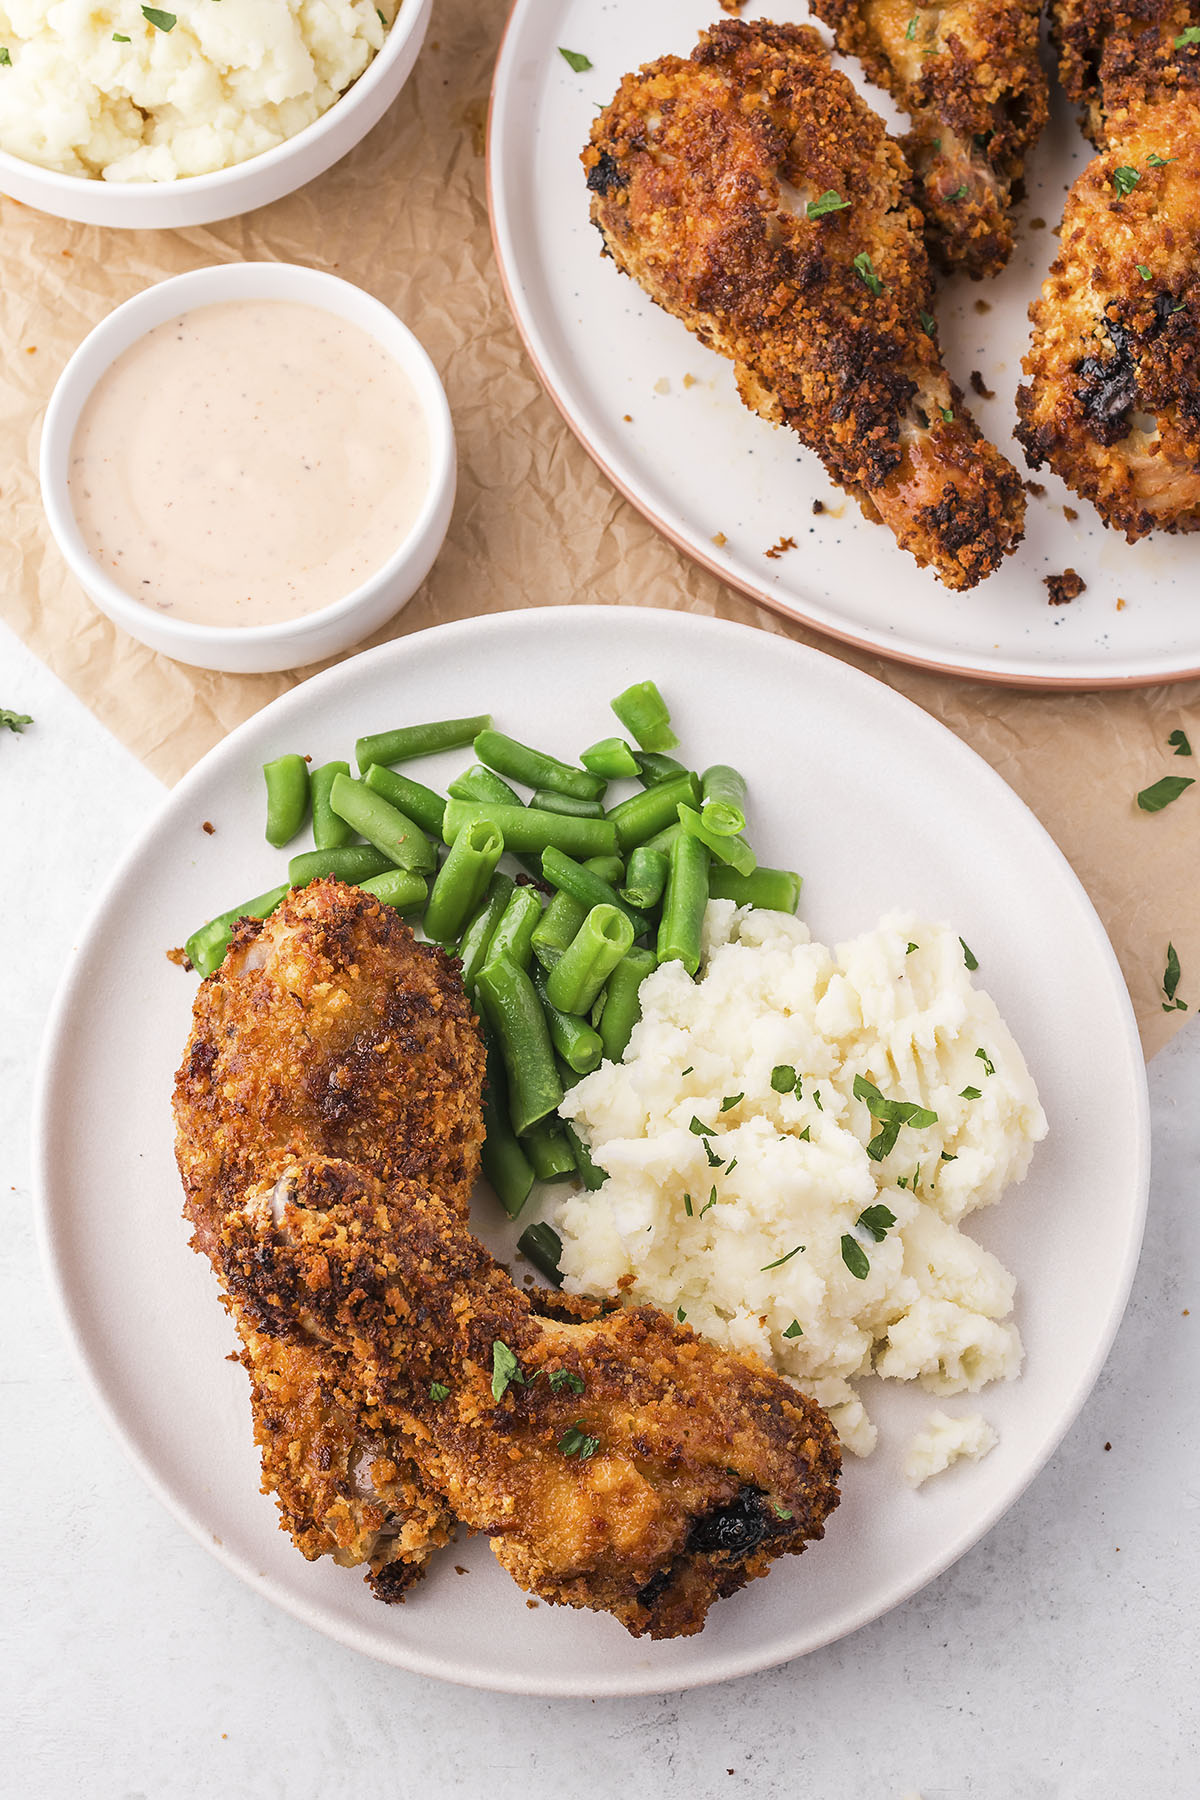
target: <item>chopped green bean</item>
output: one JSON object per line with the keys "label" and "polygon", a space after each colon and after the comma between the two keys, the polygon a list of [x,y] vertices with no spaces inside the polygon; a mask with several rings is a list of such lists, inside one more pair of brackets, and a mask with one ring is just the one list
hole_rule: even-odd
{"label": "chopped green bean", "polygon": [[744,837],[719,834],[706,827],[699,812],[681,803],[678,809],[680,823],[686,833],[702,842],[718,860],[736,869],[742,875],[749,875],[757,865],[755,853]]}
{"label": "chopped green bean", "polygon": [[478,801],[490,804],[511,805],[521,806],[525,804],[518,792],[492,771],[479,764],[475,764],[448,784],[448,793],[451,798]]}
{"label": "chopped green bean", "polygon": [[543,1006],[552,1042],[556,1051],[576,1079],[596,1068],[603,1058],[603,1044],[598,1032],[584,1019],[561,1011],[552,1005],[547,996],[547,972],[536,963],[531,970],[534,987]]}
{"label": "chopped green bean", "polygon": [[645,788],[655,786],[664,781],[673,779],[688,772],[686,766],[671,756],[648,752],[637,752],[636,756],[639,778]]}
{"label": "chopped green bean", "polygon": [[583,866],[599,876],[615,888],[624,877],[625,865],[622,859],[616,855],[587,858]]}
{"label": "chopped green bean", "polygon": [[364,778],[365,785],[379,794],[394,807],[412,819],[430,836],[440,839],[446,801],[433,790],[379,763],[369,765]]}
{"label": "chopped green bean", "polygon": [[635,739],[643,751],[666,752],[676,747],[678,739],[671,728],[668,708],[654,682],[647,679],[628,688],[611,701],[612,708],[620,721]]}
{"label": "chopped green bean", "polygon": [[468,997],[473,998],[478,971],[484,966],[498,924],[514,891],[514,884],[509,876],[498,871],[492,875],[483,905],[468,925],[457,948],[462,967],[462,978]]}
{"label": "chopped green bean", "polygon": [[550,971],[547,981],[547,995],[553,1005],[563,1012],[583,1015],[592,1006],[612,971],[632,946],[635,931],[625,911],[607,904],[593,906],[586,916],[574,941]]}
{"label": "chopped green bean", "polygon": [[307,763],[302,755],[293,753],[281,756],[262,765],[267,794],[266,839],[273,847],[283,847],[299,832],[307,816],[310,802],[310,783]]}
{"label": "chopped green bean", "polygon": [[552,845],[571,855],[584,858],[613,853],[617,850],[617,833],[608,819],[574,818],[519,806],[495,805],[452,799],[447,805],[442,837],[449,844],[466,824],[484,820],[495,825],[503,834],[507,848],[515,853],[542,853]]}
{"label": "chopped green bean", "polygon": [[395,866],[429,874],[435,869],[437,860],[434,845],[417,824],[361,782],[339,774],[334,780],[330,794],[330,803],[334,811],[387,857]]}
{"label": "chopped green bean", "polygon": [[598,742],[582,752],[580,760],[588,770],[608,780],[636,778],[639,772],[639,765],[634,753],[625,741],[616,737],[609,737]]}
{"label": "chopped green bean", "polygon": [[518,1136],[558,1107],[563,1091],[556,1069],[547,1020],[529,975],[518,967],[505,955],[490,959],[476,979],[476,992],[483,1002],[492,1031],[498,1043],[509,1088],[509,1111],[512,1125]]}
{"label": "chopped green bean", "polygon": [[532,933],[531,945],[539,964],[548,969],[555,964],[574,939],[588,909],[569,895],[560,891],[553,896]]}
{"label": "chopped green bean", "polygon": [[732,900],[739,906],[750,906],[794,914],[798,905],[802,882],[797,872],[760,866],[747,875],[742,875],[727,867],[713,868],[710,878],[710,893],[713,898]]}
{"label": "chopped green bean", "polygon": [[599,1189],[608,1178],[607,1172],[592,1160],[589,1147],[584,1141],[571,1121],[563,1120],[564,1130],[576,1161],[576,1166],[580,1179],[587,1190],[593,1192]]}
{"label": "chopped green bean", "polygon": [[545,788],[566,796],[582,800],[597,800],[603,797],[606,784],[602,778],[588,771],[574,767],[493,730],[484,730],[474,740],[475,755],[480,762],[502,775],[533,788]]}
{"label": "chopped green bean", "polygon": [[[556,1287],[560,1287],[563,1279],[560,1267],[562,1244],[559,1234],[545,1221],[529,1225],[518,1238],[517,1249],[542,1275]],[[571,1167],[573,1173],[576,1166],[573,1159]]]}
{"label": "chopped green bean", "polygon": [[522,1146],[534,1169],[538,1181],[553,1182],[569,1178],[575,1174],[575,1161],[561,1124],[554,1116],[549,1116],[531,1128],[522,1140]]}
{"label": "chopped green bean", "polygon": [[437,943],[448,944],[456,941],[480,906],[504,848],[504,837],[494,825],[481,820],[466,827],[459,833],[436,877],[430,893],[424,921],[426,936]]}
{"label": "chopped green bean", "polygon": [[542,869],[545,879],[559,891],[568,893],[588,910],[604,904],[623,913],[629,919],[635,938],[650,930],[650,919],[624,901],[615,887],[586,864],[581,864],[560,850],[550,847],[542,856]]}
{"label": "chopped green bean", "polygon": [[577,817],[603,818],[606,814],[601,800],[583,800],[557,793],[552,790],[540,788],[535,790],[531,798],[530,805],[542,810]]}
{"label": "chopped green bean", "polygon": [[421,912],[425,907],[428,891],[428,884],[424,877],[411,871],[393,868],[359,882],[360,888],[400,912],[412,914]]}
{"label": "chopped green bean", "polygon": [[485,1136],[481,1156],[483,1171],[508,1215],[515,1218],[524,1206],[535,1179],[534,1170],[512,1129],[502,1061],[492,1034],[485,1029],[483,1034],[487,1053],[487,1076],[483,1092],[483,1113]]}
{"label": "chopped green bean", "polygon": [[478,733],[490,727],[491,715],[480,715],[468,718],[446,720],[411,726],[358,738],[356,745],[356,758],[361,775],[374,763],[392,765],[471,744]]}
{"label": "chopped green bean", "polygon": [[676,813],[674,822],[653,837],[647,840],[645,847],[649,849],[658,851],[669,858],[671,847],[682,830]]}
{"label": "chopped green bean", "polygon": [[728,765],[715,764],[705,771],[701,779],[701,818],[708,831],[724,837],[743,833],[746,823],[745,809],[747,785],[740,773]]}
{"label": "chopped green bean", "polygon": [[619,891],[622,899],[632,906],[643,910],[652,908],[658,904],[665,888],[669,864],[668,855],[644,845],[635,847],[630,856],[625,884]]}
{"label": "chopped green bean", "polygon": [[331,761],[311,771],[310,778],[313,841],[317,849],[341,848],[353,843],[354,833],[350,826],[331,810],[329,798],[333,780],[339,774],[349,777],[349,765],[341,761]]}
{"label": "chopped green bean", "polygon": [[660,963],[670,960],[681,960],[690,976],[696,974],[700,962],[703,918],[709,894],[709,851],[700,840],[683,831],[672,847],[667,885],[657,943],[657,955]]}
{"label": "chopped green bean", "polygon": [[288,865],[288,876],[291,886],[302,887],[316,879],[331,876],[349,884],[360,884],[363,880],[379,875],[392,866],[389,859],[370,844],[351,844],[338,847],[303,852],[292,858]]}
{"label": "chopped green bean", "polygon": [[543,914],[543,908],[535,891],[528,886],[514,886],[495,930],[486,961],[496,954],[507,954],[519,968],[528,969],[532,956],[531,942],[533,933]]}
{"label": "chopped green bean", "polygon": [[699,778],[690,771],[631,796],[611,809],[606,817],[615,826],[618,846],[621,852],[626,855],[636,846],[646,842],[669,826],[677,822],[677,808],[680,803],[695,805],[699,802]]}
{"label": "chopped green bean", "polygon": [[641,1017],[639,993],[642,982],[657,968],[657,957],[649,950],[631,949],[611,973],[606,986],[604,1007],[599,1024],[605,1059],[614,1062],[621,1061],[634,1027]]}
{"label": "chopped green bean", "polygon": [[288,894],[290,888],[284,884],[217,916],[198,929],[186,942],[185,951],[189,960],[202,977],[210,975],[221,965],[230,942],[234,926],[243,917],[262,919],[270,915]]}

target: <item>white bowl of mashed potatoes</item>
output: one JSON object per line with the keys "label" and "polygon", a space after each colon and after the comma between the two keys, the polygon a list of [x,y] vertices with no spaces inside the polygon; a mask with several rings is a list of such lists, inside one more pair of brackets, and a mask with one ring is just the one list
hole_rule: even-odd
{"label": "white bowl of mashed potatoes", "polygon": [[84,223],[141,229],[185,227],[231,217],[270,203],[308,182],[346,154],[379,121],[407,80],[423,42],[433,0],[288,0],[167,0],[160,8],[129,0],[0,0],[0,191],[34,208]]}

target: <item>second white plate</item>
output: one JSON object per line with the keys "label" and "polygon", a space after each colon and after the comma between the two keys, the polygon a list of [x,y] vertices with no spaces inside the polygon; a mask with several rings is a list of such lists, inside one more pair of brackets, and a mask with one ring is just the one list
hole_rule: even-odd
{"label": "second white plate", "polygon": [[[580,608],[499,615],[434,629],[383,646],[294,688],[233,733],[176,787],[100,903],[68,971],[47,1038],[36,1110],[36,1174],[44,1247],[70,1329],[108,1419],[151,1485],[201,1543],[258,1591],[341,1642],[409,1670],[507,1691],[594,1696],[669,1691],[751,1672],[829,1642],[877,1616],[942,1571],[1001,1515],[1049,1455],[1090,1389],[1120,1317],[1140,1242],[1148,1170],[1146,1078],[1128,998],[1114,956],[1081,885],[1031,813],[980,758],[914,705],[836,660],[746,627],[651,610]],[[635,1643],[610,1618],[528,1603],[478,1537],[440,1556],[401,1607],[373,1600],[357,1571],[304,1562],[278,1528],[273,1503],[260,1493],[244,1370],[225,1359],[235,1342],[207,1262],[189,1251],[173,1150],[171,1087],[189,1030],[194,981],[165,956],[200,921],[283,878],[287,855],[264,844],[261,763],[284,751],[344,757],[360,734],[415,720],[494,711],[498,725],[568,758],[614,727],[609,698],[640,677],[659,680],[688,756],[734,762],[750,780],[752,836],[764,862],[798,867],[806,877],[802,911],[815,936],[832,945],[899,907],[951,922],[978,955],[980,974],[1025,1051],[1051,1125],[1027,1181],[969,1227],[1018,1274],[1018,1323],[1028,1354],[1022,1377],[971,1399],[1000,1430],[1000,1445],[985,1459],[909,1492],[899,1473],[905,1441],[935,1403],[927,1394],[872,1382],[866,1397],[882,1443],[865,1464],[847,1457],[842,1502],[820,1543],[715,1609],[696,1639]],[[487,1192],[476,1207],[479,1226],[505,1256],[517,1235]],[[425,763],[419,774],[443,791],[462,754]]]}
{"label": "second white plate", "polygon": [[[1195,544],[1163,535],[1130,547],[1047,470],[1035,476],[1045,494],[1029,498],[1025,541],[994,575],[969,594],[953,595],[897,548],[886,529],[869,523],[790,432],[774,429],[741,406],[729,363],[704,347],[600,254],[579,159],[598,106],[610,101],[623,73],[667,52],[686,55],[718,12],[715,0],[606,0],[516,0],[494,80],[489,138],[490,212],[499,266],[519,329],[544,384],[587,450],[626,497],[687,554],[754,598],[835,637],[911,663],[1026,685],[1123,685],[1200,673],[1200,613],[1195,604]],[[1091,154],[1060,95],[1049,127],[1031,160],[1015,255],[1002,277],[988,282],[950,281],[939,287],[937,310],[946,364],[965,391],[975,370],[995,398],[966,397],[983,430],[1027,476],[1023,453],[1013,439],[1014,397],[1029,336],[1027,313],[1053,257],[1065,190]],[[1050,606],[1043,578],[1070,567],[1084,578],[1087,590],[1069,605]],[[808,20],[801,0],[754,0],[742,16]],[[904,123],[887,97],[864,81],[854,61],[837,62],[896,130]],[[593,68],[576,74],[559,53],[560,46],[587,56]],[[765,552],[789,535],[797,546],[772,560]]]}

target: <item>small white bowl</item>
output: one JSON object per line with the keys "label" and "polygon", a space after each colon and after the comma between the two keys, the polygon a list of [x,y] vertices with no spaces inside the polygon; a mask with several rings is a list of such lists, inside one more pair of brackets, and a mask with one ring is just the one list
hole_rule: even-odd
{"label": "small white bowl", "polygon": [[163,182],[114,182],[52,171],[0,150],[0,190],[23,204],[68,220],[108,227],[147,229],[188,227],[234,217],[273,202],[317,177],[352,149],[382,117],[402,89],[416,61],[427,30],[433,0],[403,0],[382,47],[358,80],[318,119],[291,138],[253,158],[213,173]]}
{"label": "small white bowl", "polygon": [[[427,576],[447,533],[456,490],[456,453],[450,410],[438,374],[419,341],[384,304],[342,279],[295,264],[237,263],[206,268],[162,281],[118,307],[89,334],[72,356],[52,393],[43,424],[39,464],[42,500],[52,533],[69,567],[99,609],[134,637],[180,662],[221,671],[255,673],[301,667],[343,652],[375,631],[399,610]],[[390,558],[361,585],[326,607],[293,620],[258,626],[212,626],[182,620],[154,611],[132,598],[89,553],[75,516],[68,489],[69,456],[81,412],[100,377],[120,355],[152,329],[199,306],[240,299],[294,301],[320,308],[366,331],[389,352],[411,381],[424,416],[429,438],[429,489],[416,521]]]}

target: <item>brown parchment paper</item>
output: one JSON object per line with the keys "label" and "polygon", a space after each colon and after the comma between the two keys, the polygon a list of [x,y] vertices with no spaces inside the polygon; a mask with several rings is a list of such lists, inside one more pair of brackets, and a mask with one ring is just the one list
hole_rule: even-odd
{"label": "brown parchment paper", "polygon": [[[1158,816],[1137,811],[1135,793],[1163,774],[1199,773],[1196,761],[1172,756],[1166,736],[1181,725],[1200,751],[1200,683],[1088,694],[1028,694],[909,669],[820,638],[761,609],[688,562],[616,494],[563,424],[526,358],[505,304],[489,240],[483,151],[490,74],[507,11],[505,0],[440,0],[416,72],[386,119],[349,158],[300,193],[239,220],[170,234],[111,232],[71,225],[0,199],[0,499],[0,610],[17,632],[160,777],[172,782],[229,729],[308,673],[238,678],[189,669],[153,653],[120,632],[92,607],[64,568],[42,517],[34,465],[40,418],[56,377],[79,340],[112,306],[167,274],[231,259],[287,259],[338,272],[390,304],[423,341],[444,378],[459,440],[459,494],[447,544],[427,583],[378,640],[484,612],[585,601],[678,608],[743,621],[840,656],[903,692],[965,739],[1009,781],[1046,825],[1083,880],[1111,936],[1133,997],[1147,1055],[1152,1054],[1191,1013],[1163,1012],[1160,984],[1170,940],[1182,961],[1181,997],[1200,1007],[1200,785]],[[19,707],[20,695],[2,691],[0,704]]]}

